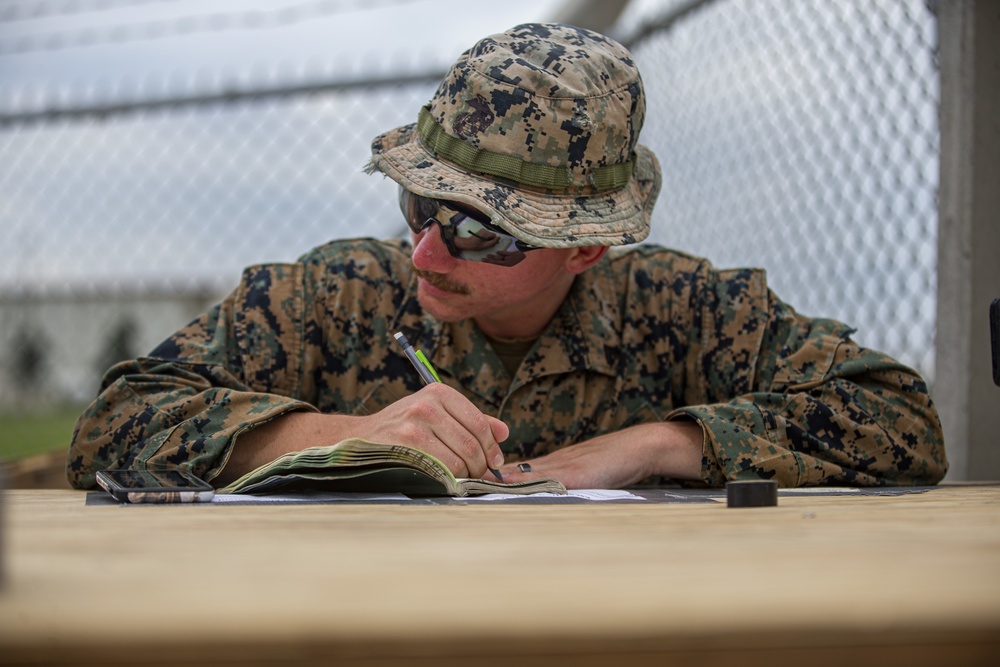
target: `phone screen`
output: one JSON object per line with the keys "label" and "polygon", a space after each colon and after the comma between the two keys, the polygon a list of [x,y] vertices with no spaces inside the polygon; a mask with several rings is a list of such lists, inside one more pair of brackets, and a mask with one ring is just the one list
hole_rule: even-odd
{"label": "phone screen", "polygon": [[96,477],[100,486],[121,502],[140,503],[202,502],[211,500],[214,495],[214,489],[207,483],[186,470],[103,470],[98,472]]}
{"label": "phone screen", "polygon": [[109,470],[104,472],[120,486],[126,489],[160,489],[164,490],[185,489],[195,489],[210,488],[205,482],[185,471],[179,470]]}

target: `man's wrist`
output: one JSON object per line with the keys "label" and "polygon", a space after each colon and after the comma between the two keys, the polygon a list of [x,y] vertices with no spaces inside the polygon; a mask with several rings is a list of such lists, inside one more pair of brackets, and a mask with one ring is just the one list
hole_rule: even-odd
{"label": "man's wrist", "polygon": [[342,439],[340,431],[347,419],[353,421],[359,418],[340,415],[338,420],[331,419],[331,415],[308,411],[297,410],[281,414],[238,435],[233,443],[229,458],[222,470],[213,481],[216,485],[228,483],[287,452],[299,450],[314,446],[334,444]]}
{"label": "man's wrist", "polygon": [[652,445],[653,470],[651,476],[659,476],[687,480],[697,480],[701,478],[702,457],[705,437],[701,424],[693,419],[683,418],[648,425],[655,428],[655,440]]}

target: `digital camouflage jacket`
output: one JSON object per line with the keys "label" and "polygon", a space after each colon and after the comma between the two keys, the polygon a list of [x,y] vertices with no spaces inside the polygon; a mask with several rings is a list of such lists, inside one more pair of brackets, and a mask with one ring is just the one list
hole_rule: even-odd
{"label": "digital camouflage jacket", "polygon": [[482,411],[506,421],[511,435],[501,446],[508,461],[530,458],[636,424],[688,417],[699,421],[705,434],[701,477],[710,486],[734,479],[773,478],[783,486],[830,484],[867,485],[937,483],[948,469],[940,424],[923,379],[902,364],[850,341],[848,327],[833,320],[804,318],[769,292],[762,270],[717,270],[704,260],[649,244],[614,250],[582,276],[512,379],[474,322],[440,323],[420,309],[407,242],[361,239],[328,243],[294,263],[257,265],[245,270],[240,285],[224,301],[158,346],[149,356],[116,365],[105,374],[100,394],[78,420],[67,462],[68,479],[75,487],[93,487],[97,470],[116,467],[186,467],[209,481],[219,473],[241,433],[290,410],[369,415],[422,387],[421,380],[392,337],[399,330],[431,358],[443,382],[461,391]]}

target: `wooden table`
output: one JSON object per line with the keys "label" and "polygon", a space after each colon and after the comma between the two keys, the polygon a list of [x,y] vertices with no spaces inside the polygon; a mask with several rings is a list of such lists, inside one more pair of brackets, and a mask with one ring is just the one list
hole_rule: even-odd
{"label": "wooden table", "polygon": [[778,508],[730,509],[724,503],[424,506],[376,505],[240,506],[87,506],[84,493],[69,491],[8,491],[4,497],[4,587],[0,597],[0,664],[80,664],[427,665],[781,665],[1000,665],[1000,486],[968,486],[895,497],[781,497]]}

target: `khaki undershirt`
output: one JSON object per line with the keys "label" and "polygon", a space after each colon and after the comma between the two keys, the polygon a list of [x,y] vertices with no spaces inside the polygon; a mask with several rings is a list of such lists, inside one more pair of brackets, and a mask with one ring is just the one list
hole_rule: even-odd
{"label": "khaki undershirt", "polygon": [[512,379],[516,374],[517,370],[524,358],[532,348],[538,337],[527,338],[505,339],[491,337],[487,336],[486,338],[497,354],[508,374]]}

